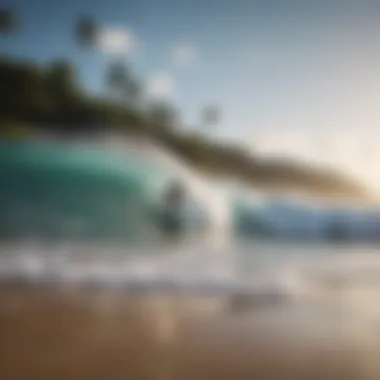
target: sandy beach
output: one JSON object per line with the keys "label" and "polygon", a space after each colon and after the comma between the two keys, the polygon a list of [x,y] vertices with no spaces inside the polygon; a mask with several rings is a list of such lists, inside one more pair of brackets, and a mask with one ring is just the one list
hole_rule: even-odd
{"label": "sandy beach", "polygon": [[184,295],[152,294],[139,294],[118,290],[50,289],[46,287],[30,287],[23,285],[2,285],[0,289],[0,378],[4,380],[33,379],[43,380],[48,379],[137,379],[258,379],[263,380],[286,379],[346,379],[379,379],[373,367],[377,353],[369,342],[354,332],[349,323],[343,323],[346,317],[333,310],[321,310],[317,307],[309,308],[270,306],[252,310],[252,305],[235,311],[228,299]]}

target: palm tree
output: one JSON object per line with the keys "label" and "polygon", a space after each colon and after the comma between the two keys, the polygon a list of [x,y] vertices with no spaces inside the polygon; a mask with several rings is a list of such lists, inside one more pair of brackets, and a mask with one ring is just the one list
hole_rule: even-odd
{"label": "palm tree", "polygon": [[140,102],[141,92],[141,88],[137,80],[132,75],[131,71],[125,63],[119,60],[111,63],[107,70],[106,77],[106,85],[110,92],[112,94],[119,100],[123,101],[130,107],[134,108],[138,107]]}
{"label": "palm tree", "polygon": [[141,106],[142,98],[142,88],[139,82],[135,79],[131,77],[127,82],[124,89],[124,94],[127,104],[133,108],[137,109]]}
{"label": "palm tree", "polygon": [[98,34],[98,26],[96,22],[91,18],[86,16],[81,16],[78,20],[75,27],[75,38],[77,42],[81,47],[88,48],[94,48]]}
{"label": "palm tree", "polygon": [[128,80],[129,76],[129,69],[125,66],[123,62],[119,61],[115,61],[108,66],[105,79],[107,88],[119,99],[124,89],[125,84]]}
{"label": "palm tree", "polygon": [[201,117],[202,117],[201,123],[203,128],[204,129],[209,128],[214,126],[214,127],[219,123],[220,119],[220,112],[218,107],[213,105],[210,105],[203,108]]}
{"label": "palm tree", "polygon": [[0,9],[0,34],[9,35],[13,33],[17,28],[17,21],[13,12],[9,9]]}
{"label": "palm tree", "polygon": [[218,123],[220,118],[220,114],[219,110],[216,106],[212,105],[211,105],[204,107],[204,108],[202,112],[202,124],[206,126],[209,125],[214,125]]}

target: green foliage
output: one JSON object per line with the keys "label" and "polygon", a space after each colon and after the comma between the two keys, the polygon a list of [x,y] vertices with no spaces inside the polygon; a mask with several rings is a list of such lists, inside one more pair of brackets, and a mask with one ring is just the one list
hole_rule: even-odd
{"label": "green foliage", "polygon": [[0,120],[14,120],[29,123],[43,127],[49,126],[49,128],[61,131],[73,131],[85,129],[91,129],[103,124],[128,125],[141,119],[133,111],[114,103],[110,103],[105,100],[95,100],[80,90],[76,80],[75,69],[69,62],[62,60],[55,61],[45,67],[38,67],[28,62],[11,61],[3,58],[0,62],[0,80],[2,84],[0,88]]}
{"label": "green foliage", "polygon": [[158,128],[165,129],[174,129],[178,122],[178,112],[173,105],[166,102],[156,102],[149,104],[146,112],[147,116],[148,123],[154,125]]}
{"label": "green foliage", "polygon": [[44,74],[45,87],[54,108],[55,112],[64,112],[70,108],[74,104],[78,101],[78,90],[76,84],[75,72],[70,63],[64,60],[58,60],[51,63],[47,68]]}
{"label": "green foliage", "polygon": [[3,119],[9,118],[13,120],[30,121],[40,121],[48,112],[50,100],[45,88],[44,76],[40,69],[36,66],[28,62],[23,62],[17,63],[6,61],[0,61],[0,114]]}

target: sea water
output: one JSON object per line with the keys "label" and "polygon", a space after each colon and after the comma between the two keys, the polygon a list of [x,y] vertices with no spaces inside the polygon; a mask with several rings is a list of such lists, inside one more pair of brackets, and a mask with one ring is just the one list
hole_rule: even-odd
{"label": "sea water", "polygon": [[146,208],[152,193],[157,192],[163,184],[153,185],[157,171],[126,156],[110,157],[109,152],[67,148],[64,155],[58,145],[24,143],[2,144],[0,151],[2,221],[2,240],[0,250],[0,280],[59,286],[71,283],[80,287],[103,287],[199,294],[242,295],[254,303],[263,300],[277,303],[300,302],[317,299],[327,301],[342,302],[363,314],[374,318],[380,315],[376,302],[380,289],[380,251],[377,246],[366,242],[345,242],[338,244],[322,240],[310,242],[268,238],[245,239],[235,231],[233,203],[225,190],[221,191],[219,186],[205,188],[202,193],[210,210],[218,221],[206,236],[188,233],[180,239],[169,240],[162,237]]}

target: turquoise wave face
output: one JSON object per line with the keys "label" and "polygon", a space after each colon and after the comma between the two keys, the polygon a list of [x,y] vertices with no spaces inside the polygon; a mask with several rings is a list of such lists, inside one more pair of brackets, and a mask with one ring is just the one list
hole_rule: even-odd
{"label": "turquoise wave face", "polygon": [[[163,201],[163,193],[177,174],[156,164],[152,157],[145,161],[129,154],[102,147],[97,147],[81,144],[66,144],[61,142],[23,141],[12,142],[0,141],[0,235],[4,238],[27,238],[58,241],[66,240],[73,241],[126,242],[151,242],[166,236],[161,222],[164,213],[169,212]],[[206,228],[205,215],[190,202],[184,205],[181,215],[176,216],[187,232]]]}
{"label": "turquoise wave face", "polygon": [[0,218],[0,232],[3,237],[32,237],[45,239],[114,240],[144,240],[147,236],[151,237],[154,224],[147,212],[148,203],[155,189],[160,187],[168,176],[165,171],[143,163],[131,156],[113,153],[105,149],[76,146],[69,146],[59,143],[27,142],[0,142],[0,207],[2,211]]}

